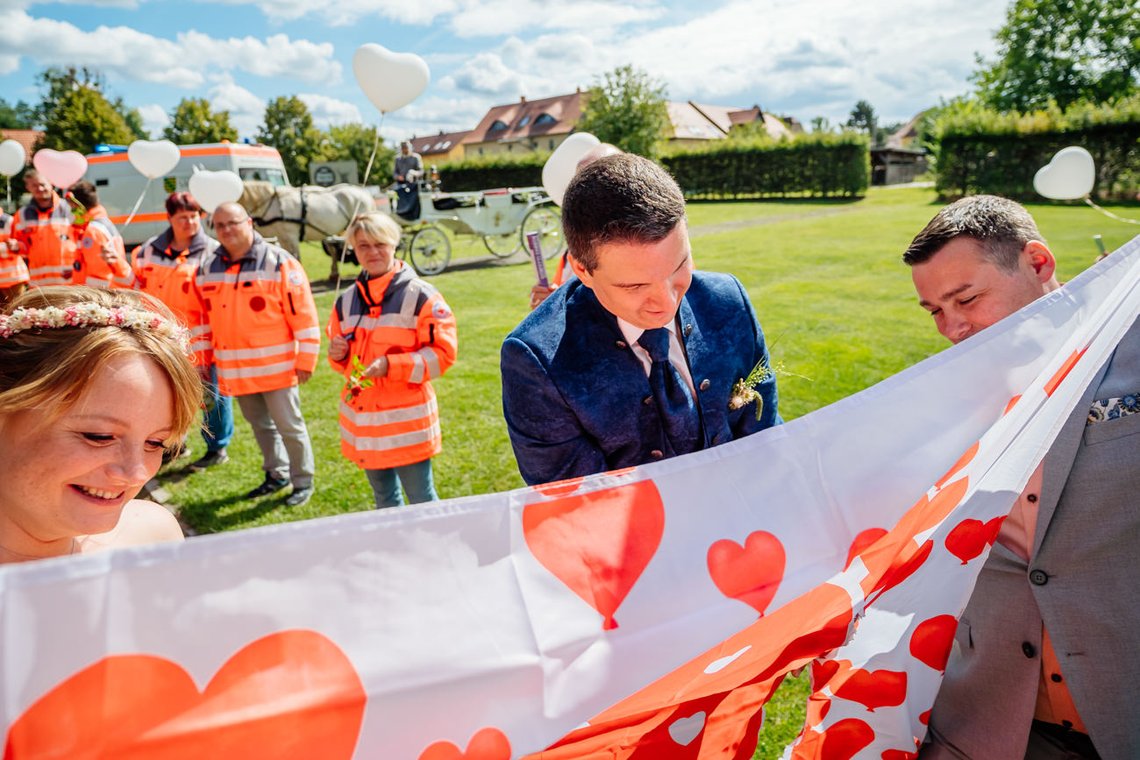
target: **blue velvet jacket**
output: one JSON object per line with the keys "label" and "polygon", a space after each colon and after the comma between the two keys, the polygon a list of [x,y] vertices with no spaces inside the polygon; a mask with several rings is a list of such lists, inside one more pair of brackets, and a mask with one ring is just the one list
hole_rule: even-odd
{"label": "blue velvet jacket", "polygon": [[[504,415],[522,478],[532,485],[647,463],[667,456],[670,451],[643,366],[626,342],[615,317],[603,308],[589,288],[576,279],[558,289],[505,339],[501,352]],[[727,274],[696,272],[679,309],[680,330],[699,405],[705,448],[726,442],[780,423],[775,377],[757,386],[764,403],[759,421],[754,403],[734,411],[728,407],[732,386],[768,354],[757,317],[739,280]]]}

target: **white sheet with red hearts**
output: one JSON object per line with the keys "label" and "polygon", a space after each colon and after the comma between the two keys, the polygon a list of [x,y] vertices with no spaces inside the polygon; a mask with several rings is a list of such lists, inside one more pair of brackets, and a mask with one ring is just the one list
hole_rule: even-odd
{"label": "white sheet with red hearts", "polygon": [[96,745],[107,756],[320,757],[507,760],[551,748],[544,757],[685,758],[750,757],[763,703],[789,669],[809,665],[817,688],[794,757],[907,757],[923,734],[954,625],[999,524],[1079,396],[1140,311],[1140,237],[1067,285],[991,329],[846,400],[744,440],[662,463],[544,487],[191,539],[184,543],[0,568],[0,713],[12,759]]}

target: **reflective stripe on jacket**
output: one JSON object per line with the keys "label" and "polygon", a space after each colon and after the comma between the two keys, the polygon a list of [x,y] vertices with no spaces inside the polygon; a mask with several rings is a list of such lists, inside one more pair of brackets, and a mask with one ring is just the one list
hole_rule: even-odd
{"label": "reflective stripe on jacket", "polygon": [[[72,284],[108,289],[113,287],[129,288],[131,282],[130,269],[126,256],[124,242],[118,230],[107,216],[105,209],[101,206],[96,206],[88,210],[88,221],[86,225],[73,227],[73,235],[76,245],[73,280]],[[119,257],[114,268],[103,259],[101,251],[108,241],[113,245]]]}
{"label": "reflective stripe on jacket", "polygon": [[133,287],[161,300],[191,332],[191,350],[195,352],[204,366],[208,366],[211,346],[210,327],[203,312],[203,305],[196,288],[195,278],[203,256],[214,252],[220,244],[200,231],[191,241],[186,250],[177,252],[172,249],[173,236],[170,229],[146,241],[134,251],[131,274]]}
{"label": "reflective stripe on jacket", "polygon": [[[376,279],[363,275],[337,299],[327,330],[329,337],[342,336],[349,341],[350,353],[343,362],[329,361],[336,370],[350,379],[341,393],[340,422],[343,454],[363,469],[384,469],[423,461],[440,452],[442,439],[435,393],[430,381],[444,373],[455,361],[457,349],[456,319],[437,289],[420,279],[399,260],[392,271]],[[373,379],[375,384],[354,394],[351,380],[355,357],[364,368],[383,355],[390,360],[387,376]]]}
{"label": "reflective stripe on jacket", "polygon": [[14,222],[14,217],[0,212],[0,288],[8,288],[19,284],[28,282],[29,276],[26,265],[22,257],[16,252],[10,249],[8,244],[12,234]]}
{"label": "reflective stripe on jacket", "polygon": [[22,255],[26,258],[31,284],[36,285],[62,285],[70,283],[75,255],[75,245],[71,233],[72,217],[67,204],[55,195],[52,208],[42,212],[34,202],[21,209],[17,216],[14,235],[20,242]]}
{"label": "reflective stripe on jacket", "polygon": [[297,385],[296,371],[312,372],[316,367],[320,342],[319,321],[308,280],[300,263],[283,249],[268,243],[254,232],[254,242],[249,252],[240,259],[231,259],[223,246],[204,256],[196,274],[195,282],[210,329],[209,338],[218,372],[220,389],[224,395],[237,396],[270,391]]}

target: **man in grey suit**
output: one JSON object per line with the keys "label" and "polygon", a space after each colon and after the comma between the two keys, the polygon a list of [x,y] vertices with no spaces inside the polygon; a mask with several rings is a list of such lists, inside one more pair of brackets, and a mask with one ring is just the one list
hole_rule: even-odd
{"label": "man in grey suit", "polygon": [[[1140,586],[1137,581],[1140,545],[1140,324],[1135,322],[1087,390],[1009,515],[960,620],[946,674],[932,712],[922,758],[1140,758]],[[1056,288],[1055,260],[1027,211],[1015,202],[992,196],[973,196],[944,207],[916,238],[904,255],[922,305],[932,314],[939,332],[956,344]]]}

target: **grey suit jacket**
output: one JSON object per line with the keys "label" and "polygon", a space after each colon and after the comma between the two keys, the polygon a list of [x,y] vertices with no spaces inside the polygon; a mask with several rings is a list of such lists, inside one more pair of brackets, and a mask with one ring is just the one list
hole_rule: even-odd
{"label": "grey suit jacket", "polygon": [[1140,758],[1140,413],[1085,425],[1091,401],[1140,393],[1140,322],[1133,323],[1111,359],[1087,390],[1045,458],[1036,532],[1029,564],[999,544],[995,545],[960,621],[945,678],[933,708],[929,739],[922,758],[962,757],[1007,760],[1024,757],[1041,673],[1042,623],[1049,632],[1067,686],[1095,747],[1104,760]]}

